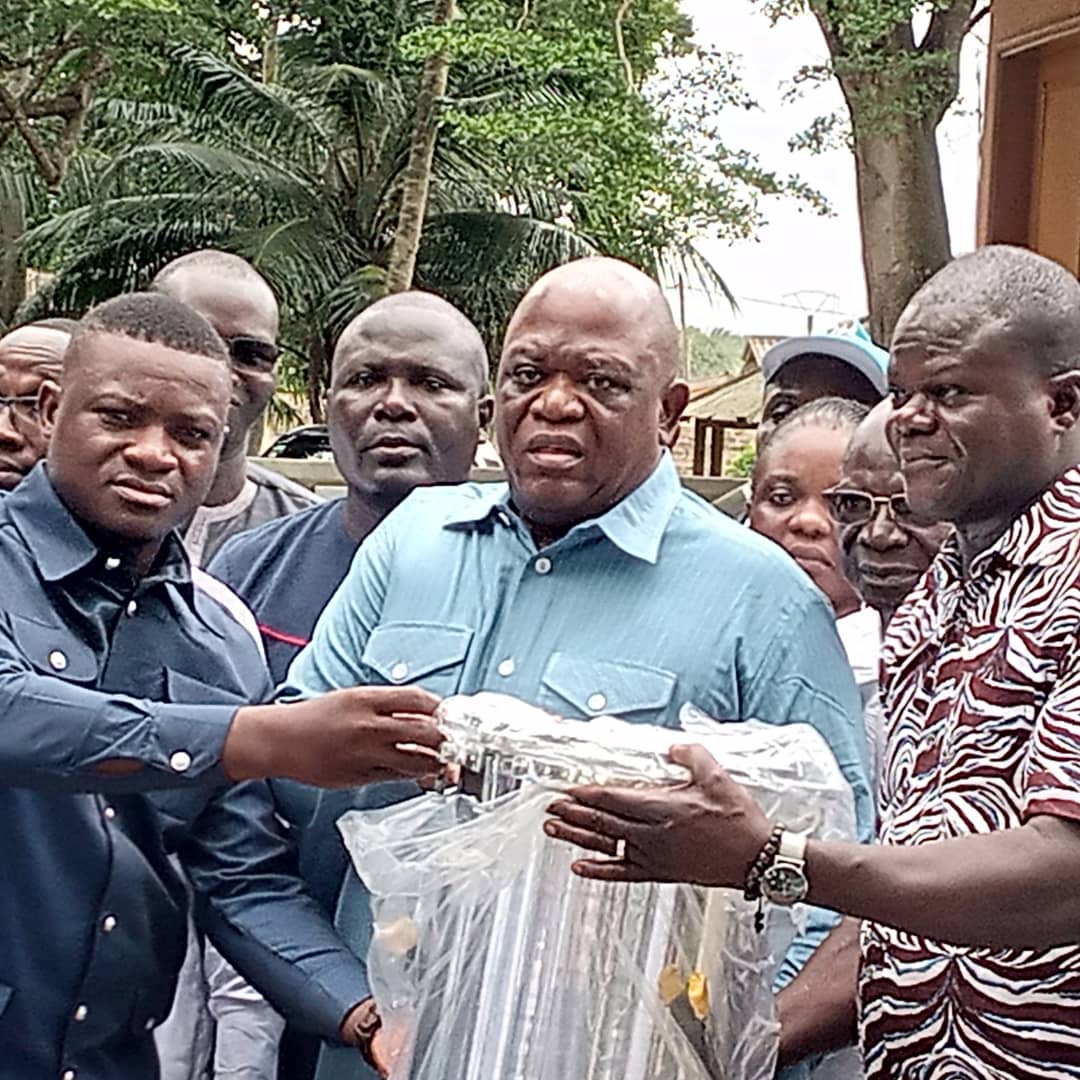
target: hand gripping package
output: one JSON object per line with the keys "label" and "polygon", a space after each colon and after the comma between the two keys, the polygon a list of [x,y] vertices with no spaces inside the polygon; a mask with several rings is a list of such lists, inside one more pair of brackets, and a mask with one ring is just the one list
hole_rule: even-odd
{"label": "hand gripping package", "polygon": [[851,793],[825,741],[809,725],[720,724],[690,706],[682,709],[680,732],[600,718],[587,722],[557,718],[507,696],[481,694],[447,699],[437,717],[447,737],[443,759],[481,775],[483,797],[435,792],[385,809],[349,813],[338,823],[357,871],[371,894],[375,929],[368,960],[372,988],[392,1041],[401,1045],[391,1080],[767,1080],[773,1076],[778,1039],[771,983],[806,910],[771,909],[764,934],[754,930],[754,908],[737,890],[675,885],[601,883],[575,877],[569,866],[581,853],[546,836],[541,828],[553,791],[584,783],[667,784],[685,781],[688,773],[666,757],[673,742],[700,742],[752,792],[772,819],[822,838],[850,838],[855,833]]}

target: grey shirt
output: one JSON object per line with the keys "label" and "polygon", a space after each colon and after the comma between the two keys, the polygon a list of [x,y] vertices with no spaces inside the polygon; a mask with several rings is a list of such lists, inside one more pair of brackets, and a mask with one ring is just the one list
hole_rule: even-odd
{"label": "grey shirt", "polygon": [[247,478],[241,493],[226,504],[199,507],[184,533],[184,542],[192,563],[200,567],[205,566],[225,540],[234,535],[273,520],[308,508],[320,502],[319,497],[301,485],[263,467],[248,463]]}

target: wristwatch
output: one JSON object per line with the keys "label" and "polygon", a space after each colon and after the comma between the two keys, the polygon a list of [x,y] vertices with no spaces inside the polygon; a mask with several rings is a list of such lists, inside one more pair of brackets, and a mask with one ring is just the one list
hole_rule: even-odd
{"label": "wristwatch", "polygon": [[761,889],[764,897],[775,905],[790,906],[805,899],[809,886],[805,870],[805,856],[808,838],[807,834],[794,832],[785,829],[780,838],[779,849],[771,864],[764,870],[761,880]]}

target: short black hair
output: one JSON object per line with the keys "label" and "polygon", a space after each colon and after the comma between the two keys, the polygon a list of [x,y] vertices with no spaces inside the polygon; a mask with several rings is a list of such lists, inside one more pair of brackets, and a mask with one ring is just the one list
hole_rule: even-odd
{"label": "short black hair", "polygon": [[29,327],[34,327],[56,331],[72,336],[76,331],[79,326],[78,320],[60,317],[55,317],[32,321],[23,325]]}
{"label": "short black hair", "polygon": [[871,411],[867,405],[850,399],[835,397],[826,397],[810,401],[786,415],[768,435],[759,448],[751,477],[751,489],[755,488],[760,479],[760,473],[769,450],[795,430],[808,427],[821,427],[829,430],[853,433]]}
{"label": "short black hair", "polygon": [[985,328],[997,328],[1005,337],[1023,346],[1045,374],[1055,375],[1080,369],[1080,281],[1060,264],[1024,248],[1005,245],[990,245],[955,259],[930,279],[916,294],[898,324],[896,339],[902,340],[905,321],[912,315],[917,318],[928,309],[941,308],[971,332]]}
{"label": "short black hair", "polygon": [[101,333],[113,334],[160,344],[178,351],[229,362],[229,355],[225,344],[207,320],[188,306],[163,294],[143,292],[124,294],[103,303],[90,310],[77,325],[72,344],[76,346],[84,337]]}

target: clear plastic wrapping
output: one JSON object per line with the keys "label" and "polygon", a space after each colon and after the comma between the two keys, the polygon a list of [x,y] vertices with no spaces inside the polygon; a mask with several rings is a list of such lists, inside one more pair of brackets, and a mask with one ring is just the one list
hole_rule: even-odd
{"label": "clear plastic wrapping", "polygon": [[855,831],[850,793],[825,743],[811,727],[715,724],[694,710],[683,710],[683,733],[604,720],[587,723],[555,719],[513,699],[486,694],[444,701],[439,719],[448,736],[444,756],[481,772],[488,793],[518,782],[523,786],[486,802],[459,794],[431,794],[388,809],[347,814],[339,824],[358,873],[371,893],[375,930],[368,961],[372,989],[387,1026],[405,1046],[392,1071],[393,1080],[762,1080],[773,1076],[777,1030],[770,985],[794,931],[798,914],[772,908],[765,935],[753,931],[753,908],[736,891],[677,885],[620,885],[587,881],[570,874],[570,863],[581,853],[546,837],[541,828],[552,789],[585,782],[673,783],[686,776],[664,756],[673,741],[701,741],[736,778],[750,786],[770,815],[819,836],[848,837]]}

